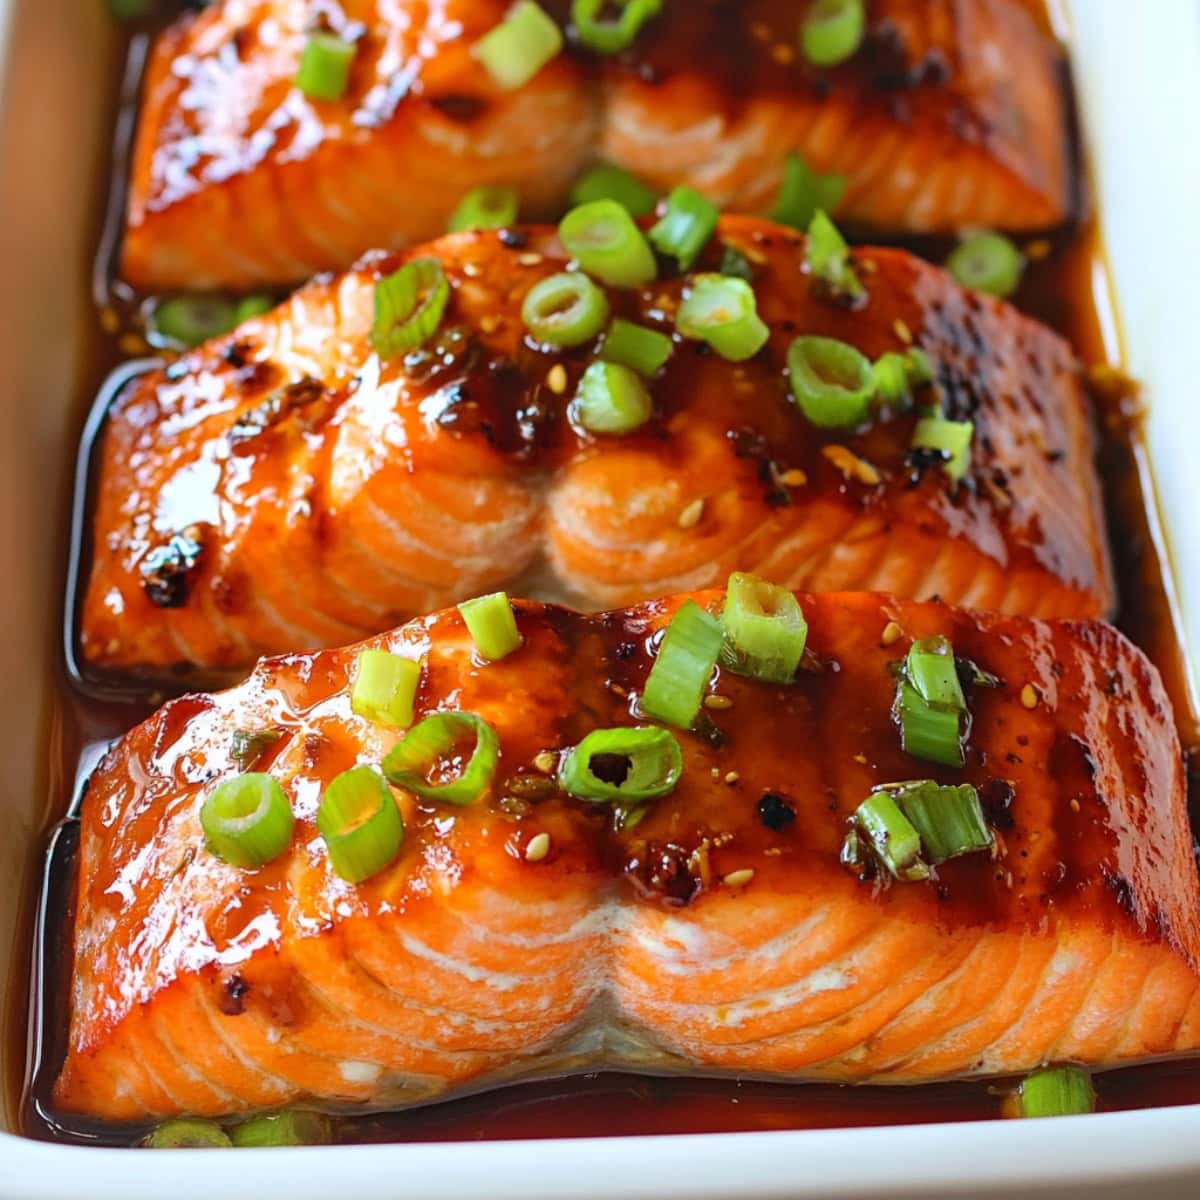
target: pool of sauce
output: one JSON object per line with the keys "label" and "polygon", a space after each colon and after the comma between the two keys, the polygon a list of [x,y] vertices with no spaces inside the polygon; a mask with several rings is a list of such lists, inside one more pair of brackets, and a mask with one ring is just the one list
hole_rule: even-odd
{"label": "pool of sauce", "polygon": [[[750,1080],[649,1078],[600,1074],[514,1086],[403,1113],[354,1117],[339,1124],[339,1140],[346,1143],[473,1140],[795,1129],[997,1119],[1004,1115],[1005,1081],[896,1088],[769,1084]],[[1117,624],[1148,652],[1163,675],[1189,759],[1194,828],[1200,828],[1200,717],[1192,708],[1167,551],[1155,508],[1152,474],[1141,432],[1141,397],[1120,372],[1122,349],[1100,223],[1092,214],[1072,231],[1025,244],[1030,264],[1015,303],[1068,337],[1092,372],[1110,536],[1121,592]],[[82,1126],[60,1127],[44,1102],[63,1053],[69,995],[66,955],[40,952],[61,946],[70,929],[76,832],[72,815],[82,797],[81,776],[94,763],[97,750],[152,712],[154,703],[85,698],[59,673],[47,741],[52,783],[42,844],[51,846],[44,872],[38,872],[26,919],[35,971],[32,1001],[44,1035],[29,1050],[38,1068],[28,1084],[14,1073],[7,1083],[9,1104],[19,1105],[21,1132],[39,1139],[128,1144],[134,1133]],[[115,198],[100,236],[95,292],[97,302],[93,365],[76,410],[80,428],[95,390],[112,367],[147,350],[138,316],[146,299],[111,285],[111,260],[121,208],[121,180],[130,131],[128,120],[115,122]],[[1200,1063],[1178,1062],[1123,1069],[1096,1076],[1098,1106],[1105,1111],[1200,1102]],[[15,987],[6,1014],[13,1064],[21,1061],[26,1039],[26,995]],[[122,98],[134,97],[146,36],[132,35]],[[926,241],[911,247],[936,261],[947,247]]]}

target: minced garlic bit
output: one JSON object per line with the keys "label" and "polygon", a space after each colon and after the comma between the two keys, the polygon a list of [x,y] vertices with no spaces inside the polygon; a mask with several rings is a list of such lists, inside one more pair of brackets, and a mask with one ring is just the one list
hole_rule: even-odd
{"label": "minced garlic bit", "polygon": [[1037,707],[1039,700],[1039,694],[1032,684],[1027,683],[1023,687],[1020,694],[1021,704],[1027,709],[1031,710]]}
{"label": "minced garlic bit", "polygon": [[553,366],[547,374],[546,383],[549,389],[556,395],[564,394],[568,385],[568,377],[566,368],[560,363]]}
{"label": "minced garlic bit", "polygon": [[913,336],[907,324],[901,318],[896,318],[893,324],[893,329],[897,337],[906,345],[911,345],[913,341]]}
{"label": "minced garlic bit", "polygon": [[545,832],[537,833],[527,844],[524,855],[526,861],[532,863],[539,862],[546,858],[550,851],[551,845],[550,835]]}
{"label": "minced garlic bit", "polygon": [[889,621],[882,631],[881,638],[881,645],[886,647],[892,645],[902,637],[902,630],[899,624],[894,621]]}
{"label": "minced garlic bit", "polygon": [[831,444],[822,448],[822,454],[829,461],[847,478],[853,478],[868,486],[874,486],[880,482],[880,474],[873,465],[860,458],[846,447],[839,444]]}
{"label": "minced garlic bit", "polygon": [[727,710],[733,706],[733,699],[719,694],[711,694],[706,696],[703,703],[706,708],[717,710]]}
{"label": "minced garlic bit", "polygon": [[540,772],[548,775],[554,773],[557,766],[557,754],[553,751],[546,750],[538,753],[533,760],[533,766]]}
{"label": "minced garlic bit", "polygon": [[752,868],[743,868],[734,871],[724,876],[722,880],[723,884],[729,887],[734,888],[745,887],[753,878],[756,871]]}
{"label": "minced garlic bit", "polygon": [[700,520],[704,509],[704,499],[700,498],[693,501],[682,510],[678,518],[678,524],[681,529],[690,529],[695,527]]}
{"label": "minced garlic bit", "polygon": [[808,480],[807,474],[802,470],[798,468],[791,468],[779,475],[779,482],[784,485],[790,487],[797,487],[804,486]]}

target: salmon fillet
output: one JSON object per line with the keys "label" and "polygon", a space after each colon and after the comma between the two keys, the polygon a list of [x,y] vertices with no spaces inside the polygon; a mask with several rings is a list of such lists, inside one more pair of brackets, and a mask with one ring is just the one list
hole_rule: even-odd
{"label": "salmon fillet", "polygon": [[[752,360],[737,365],[677,337],[671,361],[652,385],[656,416],[633,435],[589,435],[566,415],[594,346],[551,352],[526,339],[519,306],[534,283],[564,267],[564,252],[550,229],[453,235],[419,251],[442,261],[454,291],[438,342],[406,360],[380,361],[369,345],[374,280],[401,260],[375,254],[345,276],[314,281],[278,309],[132,383],[114,405],[100,451],[91,574],[80,622],[83,658],[102,668],[240,667],[260,654],[341,644],[503,583],[596,609],[719,582],[735,567],[809,590],[877,590],[1035,616],[1099,616],[1110,611],[1113,595],[1086,400],[1075,360],[1063,339],[999,301],[961,290],[946,273],[896,249],[857,252],[870,297],[860,312],[830,302],[803,271],[803,237],[761,220],[729,217],[696,269],[712,269],[730,245],[754,261],[758,311],[771,328],[770,343]],[[796,333],[840,337],[873,358],[915,342],[931,356],[945,414],[976,423],[970,473],[961,487],[910,458],[914,413],[886,413],[857,433],[817,428],[790,401],[784,366]],[[614,313],[669,331],[686,280],[676,277],[639,292],[609,292]]]}
{"label": "salmon fillet", "polygon": [[[91,778],[82,813],[69,1049],[54,1095],[62,1110],[120,1122],[184,1113],[223,1115],[298,1102],[355,1107],[403,1105],[542,1074],[613,1068],[895,1084],[1023,1072],[1049,1060],[1103,1067],[1200,1049],[1200,894],[1186,814],[1181,755],[1167,698],[1155,668],[1124,636],[1103,623],[1043,622],[864,594],[798,596],[809,626],[807,655],[793,684],[780,686],[716,670],[700,734],[676,731],[684,764],[678,786],[618,832],[605,805],[566,798],[553,781],[555,756],[596,728],[632,725],[656,645],[683,596],[592,617],[528,601],[514,605],[523,646],[497,663],[481,662],[455,609],[424,618],[367,643],[423,662],[416,712],[473,711],[496,730],[500,760],[491,785],[473,806],[453,809],[395,790],[408,832],[397,860],[363,885],[333,875],[313,818],[324,785],[354,763],[380,764],[399,733],[352,714],[347,693],[355,649],[267,659],[235,691],[177,698],[118,742]],[[995,843],[944,863],[922,883],[863,877],[838,862],[849,815],[881,783],[924,777],[978,788]],[[966,688],[971,725],[963,769],[939,768],[903,753],[891,713],[897,663],[913,638],[939,635],[996,681]],[[197,812],[212,787],[235,773],[234,735],[272,728],[278,735],[251,765],[281,782],[296,817],[289,849],[258,872],[231,867],[206,851]],[[691,598],[716,613],[723,595],[701,591]]]}
{"label": "salmon fillet", "polygon": [[[504,92],[470,51],[503,17],[509,0],[350,0],[320,8],[332,30],[358,45],[347,92],[339,101],[311,100],[292,85],[314,15],[309,0],[224,0],[182,18],[157,38],[147,69],[132,164],[122,274],[145,290],[251,287],[300,281],[323,269],[344,269],[369,247],[399,248],[437,236],[465,192],[484,183],[517,186],[526,219],[549,217],[564,204],[571,183],[597,157],[625,166],[662,190],[683,182],[699,188],[725,207],[756,211],[773,203],[788,153],[798,152],[812,169],[847,180],[837,214],[848,222],[890,232],[945,232],[976,224],[1028,231],[1055,225],[1070,216],[1073,186],[1060,53],[1019,0],[871,0],[865,43],[850,61],[831,70],[812,70],[798,54],[797,33],[807,0],[665,0],[662,14],[645,27],[632,50],[609,61],[570,46],[521,89]],[[568,4],[559,0],[546,5],[565,26]]]}

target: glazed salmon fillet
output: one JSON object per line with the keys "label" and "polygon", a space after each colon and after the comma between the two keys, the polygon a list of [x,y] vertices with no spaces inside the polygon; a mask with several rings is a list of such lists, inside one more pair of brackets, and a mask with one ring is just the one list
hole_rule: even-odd
{"label": "glazed salmon fillet", "polygon": [[[495,663],[481,658],[457,610],[422,618],[366,644],[421,663],[414,720],[451,710],[476,714],[496,733],[499,759],[464,807],[392,787],[407,830],[396,859],[363,884],[336,875],[314,817],[330,779],[357,764],[379,765],[405,733],[351,712],[357,648],[267,659],[234,691],[177,698],[123,738],[92,775],[82,811],[69,1047],[54,1096],[61,1110],[128,1123],[185,1112],[221,1116],[300,1102],[335,1107],[400,1106],[536,1075],[612,1068],[894,1084],[1021,1073],[1050,1061],[1098,1068],[1200,1050],[1200,894],[1186,814],[1181,755],[1162,681],[1142,653],[1105,623],[1028,620],[865,594],[798,596],[809,631],[800,670],[785,685],[715,669],[694,732],[666,728],[681,748],[681,773],[667,794],[619,805],[565,794],[564,759],[592,731],[647,724],[648,673],[683,596],[595,616],[525,601],[513,604],[522,646]],[[909,882],[840,862],[851,814],[885,783],[918,780],[975,787],[990,840]],[[949,638],[969,711],[963,768],[940,767],[903,752],[892,713],[896,670],[914,639]],[[270,774],[281,786],[296,823],[278,858],[257,870],[232,867],[207,850],[198,814],[208,795],[241,769]],[[457,743],[423,778],[451,780],[472,750]],[[619,782],[618,752],[590,759],[593,773]],[[701,609],[721,613],[722,592],[689,596]]]}
{"label": "glazed salmon fillet", "polygon": [[[598,158],[623,166],[661,190],[690,183],[724,207],[757,212],[774,203],[789,153],[798,153],[812,170],[845,180],[836,215],[848,223],[890,232],[943,232],[984,224],[1022,231],[1058,225],[1071,214],[1073,185],[1060,52],[1019,0],[870,0],[864,44],[848,62],[828,70],[808,67],[798,52],[798,31],[807,0],[667,0],[630,50],[607,61],[573,42],[521,88],[503,90],[471,50],[506,15],[509,0],[351,0],[320,8],[327,27],[357,47],[346,92],[337,101],[310,99],[293,84],[314,17],[309,0],[221,0],[181,19],[157,38],[148,63],[132,165],[122,274],[144,289],[248,288],[301,281],[323,269],[345,269],[367,248],[401,248],[439,235],[465,192],[487,183],[516,186],[527,220],[555,216],[575,179]],[[569,7],[563,0],[546,6],[564,27]]]}
{"label": "glazed salmon fillet", "polygon": [[[868,298],[856,311],[831,301],[805,271],[803,237],[759,219],[727,217],[696,269],[711,270],[731,247],[744,254],[770,341],[753,359],[735,364],[676,334],[671,358],[650,385],[655,415],[630,434],[589,434],[575,418],[572,398],[596,344],[557,350],[529,340],[519,310],[530,288],[566,264],[557,236],[546,228],[453,235],[418,251],[441,261],[453,292],[437,339],[407,357],[381,361],[369,342],[375,281],[402,262],[397,255],[372,255],[347,275],[313,282],[279,308],[131,383],[113,407],[98,458],[91,574],[80,621],[83,658],[96,669],[242,668],[261,654],[342,644],[499,585],[596,609],[719,582],[735,567],[808,590],[877,590],[1035,616],[1105,616],[1113,596],[1087,403],[1076,362],[1064,340],[1004,303],[960,289],[947,274],[898,249],[856,251]],[[791,401],[785,369],[789,345],[798,333],[838,337],[870,357],[922,348],[936,377],[919,402],[975,424],[969,469],[961,484],[911,449],[917,411],[884,410],[856,430],[818,428]],[[668,333],[692,274],[635,291],[608,291],[613,313]]]}

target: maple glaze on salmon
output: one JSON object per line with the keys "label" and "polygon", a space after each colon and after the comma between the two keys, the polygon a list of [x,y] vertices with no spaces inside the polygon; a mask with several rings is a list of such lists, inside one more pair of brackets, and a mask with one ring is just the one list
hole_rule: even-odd
{"label": "maple glaze on salmon", "polygon": [[[132,383],[114,406],[100,454],[91,575],[80,628],[84,658],[104,668],[238,667],[265,653],[340,644],[499,585],[598,608],[719,582],[735,567],[810,590],[877,590],[1035,616],[1105,616],[1113,596],[1085,394],[1071,350],[1057,335],[1001,302],[960,289],[947,274],[900,250],[870,249],[856,252],[869,299],[857,312],[831,301],[805,272],[802,237],[765,221],[725,217],[698,269],[714,269],[728,245],[753,261],[758,310],[772,330],[767,347],[739,365],[677,337],[671,360],[651,384],[656,416],[633,435],[590,435],[569,417],[570,400],[596,346],[552,352],[528,340],[519,311],[528,289],[565,265],[563,252],[551,230],[454,235],[421,250],[443,262],[454,292],[437,340],[407,359],[381,362],[369,345],[374,280],[398,266],[397,256],[374,256],[343,277],[315,281],[274,311]],[[840,337],[872,358],[915,342],[930,355],[938,381],[921,400],[976,424],[970,470],[957,488],[940,468],[910,457],[915,413],[886,413],[857,432],[817,428],[791,400],[785,370],[788,345],[798,333]],[[686,279],[674,278],[635,292],[609,292],[614,312],[670,333]]]}
{"label": "maple glaze on salmon", "polygon": [[[369,643],[424,662],[415,712],[473,711],[495,728],[501,754],[491,785],[473,806],[453,809],[395,790],[408,832],[396,861],[359,886],[335,876],[313,818],[327,782],[356,763],[379,764],[400,733],[351,714],[348,692],[356,648],[265,660],[235,691],[175,699],[120,741],[92,776],[82,812],[69,1051],[54,1096],[62,1110],[122,1122],[188,1112],[220,1115],[295,1103],[392,1107],[520,1078],[608,1067],[885,1083],[1021,1073],[1049,1060],[1102,1067],[1200,1049],[1200,894],[1187,819],[1181,757],[1169,704],[1155,668],[1122,635],[1103,623],[1041,622],[859,594],[798,597],[809,626],[808,652],[794,683],[779,686],[716,670],[702,714],[703,734],[676,731],[684,768],[673,792],[650,802],[643,820],[616,833],[608,805],[568,798],[554,781],[556,755],[597,728],[647,723],[635,713],[659,638],[683,596],[592,617],[528,601],[515,604],[522,647],[495,664],[481,661],[456,610],[418,620]],[[879,784],[923,778],[978,788],[994,847],[947,861],[922,883],[861,877],[838,862],[849,815]],[[963,769],[939,768],[903,752],[892,716],[896,665],[914,638],[939,635],[996,681],[965,688],[971,723]],[[288,849],[257,872],[228,866],[205,849],[198,811],[212,788],[235,773],[235,734],[275,733],[242,768],[271,773],[283,786],[297,822]],[[721,592],[692,597],[716,613]]]}
{"label": "maple glaze on salmon", "polygon": [[[754,212],[772,206],[789,152],[798,152],[813,170],[847,180],[836,214],[848,223],[893,232],[948,232],[969,225],[1031,230],[1059,224],[1070,215],[1073,187],[1060,53],[1019,0],[870,0],[864,44],[850,61],[829,71],[810,68],[798,53],[798,31],[808,0],[669,0],[628,52],[607,61],[573,44],[516,92],[499,89],[470,48],[505,16],[509,0],[349,0],[319,10],[330,29],[358,46],[347,91],[340,101],[310,100],[293,85],[314,12],[307,0],[223,0],[182,18],[158,38],[148,64],[133,160],[122,273],[143,289],[244,288],[303,280],[320,269],[345,269],[367,248],[404,246],[438,236],[464,193],[482,184],[518,187],[525,219],[555,216],[575,179],[598,157],[624,166],[662,190],[687,182],[723,206]],[[567,0],[545,6],[566,26]]]}

